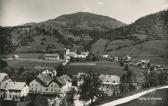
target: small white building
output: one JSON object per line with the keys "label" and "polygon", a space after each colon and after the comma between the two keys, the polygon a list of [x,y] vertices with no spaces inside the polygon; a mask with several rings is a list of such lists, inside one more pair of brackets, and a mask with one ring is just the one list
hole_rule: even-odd
{"label": "small white building", "polygon": [[77,86],[79,87],[84,83],[83,76],[87,74],[85,73],[78,73],[76,77],[77,77]]}
{"label": "small white building", "polygon": [[124,57],[124,60],[127,62],[129,62],[133,59],[128,55]]}
{"label": "small white building", "polygon": [[109,58],[110,56],[106,54],[107,55],[102,55],[103,58]]}
{"label": "small white building", "polygon": [[60,59],[59,55],[57,54],[45,54],[44,57],[45,60],[52,61],[56,61]]}
{"label": "small white building", "polygon": [[53,76],[51,77],[56,77],[57,74],[56,70],[52,69],[47,69],[41,72],[41,74],[45,75],[43,74],[47,74]]}
{"label": "small white building", "polygon": [[19,59],[19,55],[13,55],[13,57],[12,55],[13,59]]}
{"label": "small white building", "polygon": [[114,57],[114,61],[117,61],[115,62],[119,61],[119,58],[118,57]]}

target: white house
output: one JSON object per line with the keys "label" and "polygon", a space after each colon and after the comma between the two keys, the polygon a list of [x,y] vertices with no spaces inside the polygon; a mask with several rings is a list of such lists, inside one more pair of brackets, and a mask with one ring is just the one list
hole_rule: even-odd
{"label": "white house", "polygon": [[26,97],[28,95],[29,91],[29,86],[25,83],[27,82],[20,82],[10,81],[6,83],[4,81],[5,85],[4,83],[3,86],[0,86],[1,93],[2,91],[4,95],[0,96],[4,99],[7,100],[14,100],[19,101],[21,97]]}
{"label": "white house", "polygon": [[102,91],[105,91],[103,92],[107,94],[107,96],[111,96],[115,94],[119,93],[119,87],[120,81],[120,77],[119,77],[116,75],[100,75],[99,78],[100,79],[102,84],[100,88]]}

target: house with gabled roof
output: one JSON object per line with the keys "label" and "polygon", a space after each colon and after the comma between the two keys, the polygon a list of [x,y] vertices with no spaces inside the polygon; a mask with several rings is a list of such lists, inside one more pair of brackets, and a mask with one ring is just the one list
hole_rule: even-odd
{"label": "house with gabled roof", "polygon": [[27,82],[19,82],[13,81],[9,81],[7,82],[5,81],[1,83],[0,90],[2,93],[1,98],[7,100],[12,100],[19,101],[21,97],[26,97],[28,95],[29,91],[29,86],[25,83]]}
{"label": "house with gabled roof", "polygon": [[61,89],[63,85],[64,84],[60,83],[57,79],[51,78],[53,77],[48,74],[39,74],[36,79],[35,79],[29,83],[30,88],[30,92],[33,93],[40,94],[44,94],[48,95],[49,94],[54,94],[52,95],[56,94],[60,94],[62,91],[62,89]]}
{"label": "house with gabled roof", "polygon": [[69,91],[71,89],[72,85],[72,79],[67,75],[63,75],[61,76],[56,78],[59,82],[63,84],[63,85],[62,89],[64,94],[65,94],[65,92]]}

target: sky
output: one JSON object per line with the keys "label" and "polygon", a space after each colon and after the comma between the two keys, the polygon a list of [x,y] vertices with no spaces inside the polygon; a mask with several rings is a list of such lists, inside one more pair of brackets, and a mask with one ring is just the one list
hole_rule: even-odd
{"label": "sky", "polygon": [[77,12],[87,12],[94,13],[111,17],[123,22],[127,24],[129,24],[133,22],[139,18],[143,16],[163,10],[168,9],[168,0],[0,0],[0,26],[14,26],[32,22],[40,22],[45,21],[49,19],[52,19],[64,14],[69,14]]}

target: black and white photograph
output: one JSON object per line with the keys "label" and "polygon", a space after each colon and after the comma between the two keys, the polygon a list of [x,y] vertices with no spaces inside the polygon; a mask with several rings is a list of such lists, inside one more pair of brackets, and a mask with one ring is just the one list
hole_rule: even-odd
{"label": "black and white photograph", "polygon": [[168,106],[168,0],[0,0],[0,106]]}

